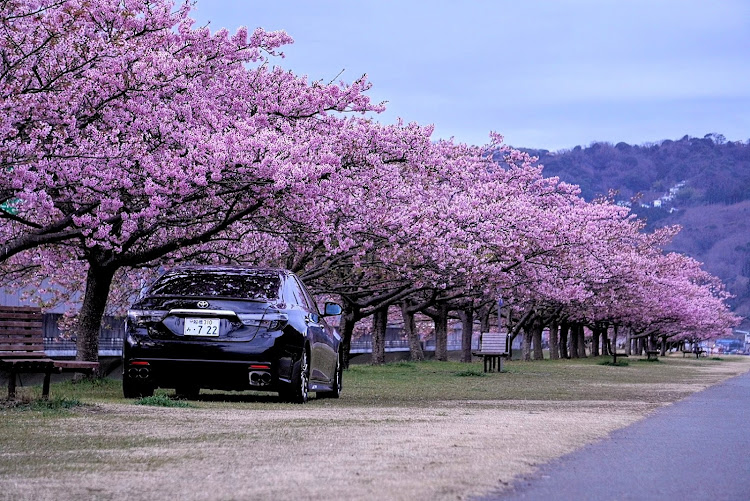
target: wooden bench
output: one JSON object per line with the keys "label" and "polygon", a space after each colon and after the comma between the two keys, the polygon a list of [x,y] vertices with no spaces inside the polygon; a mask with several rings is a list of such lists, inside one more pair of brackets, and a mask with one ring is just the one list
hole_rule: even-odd
{"label": "wooden bench", "polygon": [[486,332],[480,334],[479,345],[479,350],[471,353],[472,355],[483,358],[484,372],[492,372],[496,369],[502,373],[502,358],[510,358],[510,350],[509,335],[498,332]]}
{"label": "wooden bench", "polygon": [[98,362],[55,360],[48,357],[44,352],[43,333],[43,325],[41,309],[33,307],[16,307],[0,306],[0,369],[7,370],[9,374],[8,389],[8,401],[16,398],[16,376],[21,373],[44,373],[44,380],[42,390],[42,398],[47,399],[49,395],[50,378],[52,373],[75,372],[93,374],[99,367]]}
{"label": "wooden bench", "polygon": [[617,365],[617,358],[620,357],[624,358],[628,358],[628,354],[623,352],[621,353],[617,353],[615,348],[615,350],[612,349],[610,340],[607,340],[607,350],[609,354],[613,356],[613,365]]}
{"label": "wooden bench", "polygon": [[701,348],[693,348],[695,349],[685,350],[681,350],[683,354],[683,358],[684,358],[686,354],[694,354],[697,360],[700,356],[707,356],[706,354],[706,350],[705,350]]}
{"label": "wooden bench", "polygon": [[659,350],[646,350],[647,358],[647,360],[658,360]]}

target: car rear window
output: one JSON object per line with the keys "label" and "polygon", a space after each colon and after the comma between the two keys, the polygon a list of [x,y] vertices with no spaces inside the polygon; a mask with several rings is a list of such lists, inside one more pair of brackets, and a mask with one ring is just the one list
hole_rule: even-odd
{"label": "car rear window", "polygon": [[279,297],[280,279],[278,275],[270,274],[253,273],[191,271],[181,271],[167,274],[156,281],[149,292],[150,295],[167,296],[215,296],[246,299],[275,299]]}

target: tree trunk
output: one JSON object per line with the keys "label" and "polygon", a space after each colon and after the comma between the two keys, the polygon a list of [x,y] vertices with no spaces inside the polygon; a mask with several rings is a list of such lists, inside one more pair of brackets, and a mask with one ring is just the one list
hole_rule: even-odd
{"label": "tree trunk", "polygon": [[438,303],[436,306],[437,316],[433,319],[435,327],[435,341],[436,345],[435,358],[439,361],[448,361],[447,339],[448,335],[448,306],[444,303]]}
{"label": "tree trunk", "polygon": [[509,359],[513,359],[513,344],[518,334],[519,333],[515,333],[515,334],[510,335],[508,339],[508,347]]}
{"label": "tree trunk", "polygon": [[345,302],[339,326],[339,333],[342,338],[342,349],[343,353],[342,368],[349,369],[351,343],[352,337],[355,325],[359,314],[359,310],[350,304]]}
{"label": "tree trunk", "polygon": [[413,312],[409,310],[409,306],[407,301],[403,301],[401,305],[401,309],[404,322],[404,329],[409,343],[410,355],[411,361],[424,361],[424,354],[421,345],[419,335],[417,331]]}
{"label": "tree trunk", "polygon": [[371,360],[372,365],[381,365],[385,363],[385,338],[387,323],[387,308],[383,308],[375,311],[373,314],[372,351]]}
{"label": "tree trunk", "polygon": [[569,338],[570,342],[569,352],[570,358],[579,358],[580,352],[578,344],[579,344],[578,327],[577,323],[570,326]]}
{"label": "tree trunk", "polygon": [[459,311],[459,315],[461,319],[462,327],[462,335],[461,362],[468,363],[472,362],[472,349],[471,344],[472,340],[474,313],[471,307]]}
{"label": "tree trunk", "polygon": [[666,356],[667,340],[666,336],[665,336],[661,338],[660,351],[660,356]]}
{"label": "tree trunk", "polygon": [[549,339],[550,359],[554,360],[559,359],[561,355],[560,350],[560,346],[558,341],[559,329],[559,325],[557,320],[553,320],[549,327]]}
{"label": "tree trunk", "polygon": [[543,330],[544,326],[541,318],[536,318],[532,324],[533,355],[535,360],[543,360],[544,358],[543,354],[542,337]]}
{"label": "tree trunk", "polygon": [[533,335],[531,326],[527,324],[522,329],[523,333],[522,342],[522,360],[527,361],[531,361],[531,349],[532,339]]}
{"label": "tree trunk", "polygon": [[578,352],[579,358],[585,358],[587,357],[585,345],[585,334],[584,327],[581,323],[577,326],[578,344],[577,342],[578,348]]}
{"label": "tree trunk", "polygon": [[491,329],[490,319],[491,307],[487,306],[488,307],[483,307],[480,311],[480,332],[489,332],[493,329]]}
{"label": "tree trunk", "polygon": [[85,294],[79,315],[76,345],[77,352],[76,359],[82,361],[98,361],[99,345],[99,336],[102,319],[104,315],[110,289],[116,268],[103,266],[90,262],[87,273]]}
{"label": "tree trunk", "polygon": [[565,359],[569,358],[568,343],[569,324],[567,322],[563,322],[560,326],[560,335],[559,343],[560,353],[560,357]]}

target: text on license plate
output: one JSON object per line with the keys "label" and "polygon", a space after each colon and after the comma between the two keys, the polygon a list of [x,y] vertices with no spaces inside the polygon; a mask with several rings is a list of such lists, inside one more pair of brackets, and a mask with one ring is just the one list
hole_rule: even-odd
{"label": "text on license plate", "polygon": [[184,325],[184,336],[219,336],[220,319],[190,318],[186,318]]}

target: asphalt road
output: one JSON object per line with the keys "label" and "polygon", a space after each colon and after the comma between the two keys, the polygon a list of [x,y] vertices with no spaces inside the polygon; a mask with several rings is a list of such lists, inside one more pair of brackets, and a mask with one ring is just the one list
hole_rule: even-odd
{"label": "asphalt road", "polygon": [[480,498],[484,501],[541,500],[677,500],[750,501],[750,372],[693,395],[672,405],[659,409],[645,419],[625,428],[613,432],[610,437],[545,464],[532,476],[517,480],[510,491]]}

